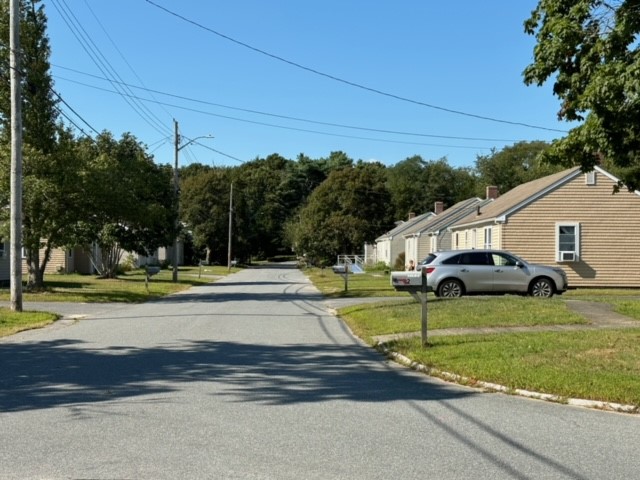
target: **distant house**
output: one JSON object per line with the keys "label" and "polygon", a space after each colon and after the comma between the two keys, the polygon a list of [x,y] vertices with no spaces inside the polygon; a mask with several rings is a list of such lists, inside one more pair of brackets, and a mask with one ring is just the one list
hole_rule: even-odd
{"label": "distant house", "polygon": [[[475,197],[461,201],[443,211],[441,207],[436,206],[436,211],[440,210],[439,214],[433,217],[425,224],[421,227],[405,234],[404,233],[405,245],[405,254],[407,259],[412,259],[417,262],[421,261],[429,254],[433,252],[452,249],[451,234],[448,228],[462,218],[468,215],[478,207],[483,205],[493,200],[497,195],[497,190],[494,186],[492,191],[488,189],[488,198],[485,200]],[[442,205],[442,202],[435,203]]]}
{"label": "distant house", "polygon": [[404,253],[405,244],[403,235],[412,229],[419,228],[435,215],[433,212],[428,212],[418,216],[410,214],[408,220],[401,222],[394,228],[388,232],[376,238],[376,256],[378,262],[383,262],[389,266],[393,266],[399,255]]}
{"label": "distant house", "polygon": [[509,250],[531,262],[559,266],[566,271],[571,287],[640,287],[640,255],[636,255],[640,230],[640,193],[624,191],[612,194],[618,179],[599,167],[586,174],[576,167],[520,185],[453,224],[450,228],[453,249],[474,248],[492,248]]}

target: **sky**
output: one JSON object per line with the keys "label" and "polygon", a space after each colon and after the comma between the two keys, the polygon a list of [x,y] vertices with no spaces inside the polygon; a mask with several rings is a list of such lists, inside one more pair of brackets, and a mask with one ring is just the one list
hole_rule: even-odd
{"label": "sky", "polygon": [[233,166],[276,153],[292,160],[302,154],[317,160],[340,150],[354,160],[377,161],[389,166],[416,154],[429,161],[444,158],[454,167],[473,167],[477,158],[520,141],[551,140],[561,137],[571,126],[557,120],[558,100],[552,94],[551,85],[525,86],[521,72],[532,61],[535,39],[524,33],[523,23],[537,4],[537,0],[460,0],[456,2],[425,0],[333,0],[311,1],[289,0],[44,0],[51,50],[52,76],[66,116],[88,136],[107,129],[118,138],[127,131],[148,147],[157,164],[174,164],[176,121],[179,129],[179,165],[198,163],[214,166]]}

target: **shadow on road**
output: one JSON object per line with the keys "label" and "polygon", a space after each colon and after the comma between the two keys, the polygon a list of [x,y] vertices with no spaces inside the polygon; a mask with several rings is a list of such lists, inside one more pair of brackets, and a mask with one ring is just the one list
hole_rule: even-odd
{"label": "shadow on road", "polygon": [[193,382],[212,382],[217,395],[229,402],[257,402],[267,404],[289,404],[343,399],[362,402],[385,402],[397,400],[444,400],[474,394],[439,383],[429,383],[383,364],[375,352],[359,347],[345,351],[345,346],[319,344],[272,346],[209,341],[183,342],[160,348],[115,347],[92,349],[89,344],[68,340],[0,345],[0,412],[40,409],[108,401],[184,390]]}

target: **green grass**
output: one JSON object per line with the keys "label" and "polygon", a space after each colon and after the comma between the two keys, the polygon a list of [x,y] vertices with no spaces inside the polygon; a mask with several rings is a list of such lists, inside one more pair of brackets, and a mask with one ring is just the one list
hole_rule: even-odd
{"label": "green grass", "polygon": [[441,371],[454,373],[468,378],[501,384],[512,389],[522,389],[562,396],[620,403],[640,406],[640,329],[620,330],[582,331],[568,333],[544,332],[538,333],[431,337],[428,348],[421,347],[420,338],[403,339],[388,345],[391,349],[423,364]]}
{"label": "green grass", "polygon": [[52,323],[59,317],[56,314],[44,312],[14,312],[7,308],[0,308],[0,337],[11,335],[24,330],[40,328]]}
{"label": "green grass", "polygon": [[[543,299],[515,296],[493,297],[465,297],[458,299],[435,299],[429,296],[428,305],[428,329],[494,327],[578,324],[588,323],[584,318],[568,309],[565,303],[560,298]],[[341,309],[340,314],[358,336],[371,343],[373,336],[419,331],[421,324],[421,305],[411,299],[403,301],[358,305]]]}
{"label": "green grass", "polygon": [[[45,276],[45,287],[43,291],[33,292],[23,291],[23,301],[62,302],[78,302],[97,303],[114,302],[137,303],[164,296],[176,292],[184,290],[192,286],[209,283],[215,280],[210,276],[228,275],[227,267],[203,267],[201,271],[199,267],[180,267],[178,274],[178,283],[173,283],[172,278],[172,270],[162,270],[157,275],[153,275],[146,286],[144,273],[141,269],[126,273],[115,279],[103,279],[90,275],[66,274],[51,274]],[[0,290],[0,300],[9,301],[9,288]],[[239,270],[232,268],[232,273]]]}
{"label": "green grass", "polygon": [[361,274],[350,274],[348,278],[348,288],[345,292],[345,284],[344,275],[336,274],[329,268],[322,269],[316,268],[308,268],[303,271],[320,291],[327,297],[331,298],[352,297],[407,297],[407,292],[396,292],[394,288],[390,285],[390,275],[382,271],[368,272]]}

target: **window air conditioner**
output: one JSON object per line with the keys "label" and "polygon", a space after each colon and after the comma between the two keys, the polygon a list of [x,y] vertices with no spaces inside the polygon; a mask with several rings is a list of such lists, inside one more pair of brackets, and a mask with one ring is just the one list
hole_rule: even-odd
{"label": "window air conditioner", "polygon": [[563,262],[572,262],[576,260],[576,255],[574,251],[561,251],[560,254],[560,261]]}

